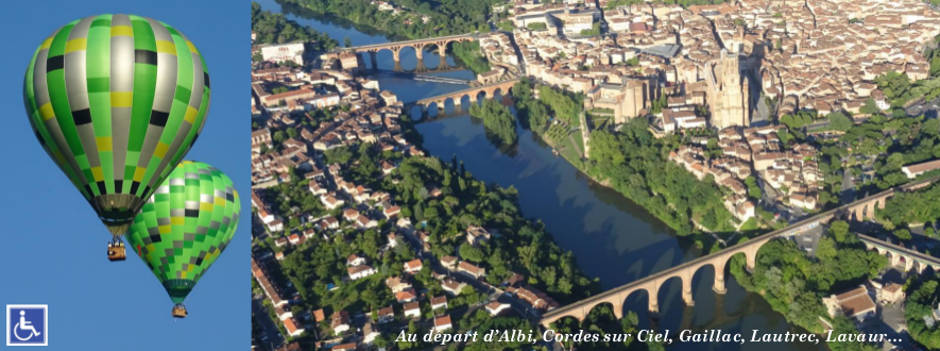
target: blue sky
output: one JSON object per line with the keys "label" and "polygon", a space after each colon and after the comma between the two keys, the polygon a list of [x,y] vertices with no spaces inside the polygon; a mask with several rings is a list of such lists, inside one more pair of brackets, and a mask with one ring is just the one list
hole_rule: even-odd
{"label": "blue sky", "polygon": [[[0,184],[5,185],[0,222],[0,266],[5,270],[0,285],[0,304],[49,304],[49,349],[63,350],[247,350],[250,344],[249,171],[249,1],[52,1],[44,0],[5,2],[0,23],[6,33],[0,63],[0,104],[5,112],[0,137],[4,164]],[[41,148],[32,133],[22,102],[22,77],[33,52],[45,37],[70,20],[103,13],[131,13],[161,20],[183,32],[198,47],[206,59],[212,79],[212,97],[208,119],[202,134],[186,158],[207,162],[231,176],[243,199],[241,223],[232,243],[185,300],[191,316],[180,321],[170,317],[171,302],[157,280],[132,251],[125,262],[110,263],[105,259],[105,245],[110,235],[84,200]],[[0,340],[0,351],[8,348]]]}

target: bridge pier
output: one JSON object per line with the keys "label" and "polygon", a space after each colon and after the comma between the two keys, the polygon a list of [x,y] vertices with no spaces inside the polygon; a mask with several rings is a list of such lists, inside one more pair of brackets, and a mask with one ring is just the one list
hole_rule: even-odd
{"label": "bridge pier", "polygon": [[423,56],[424,47],[425,46],[421,45],[420,46],[416,45],[417,46],[413,46],[416,56],[417,59],[416,70],[420,72],[424,67],[424,63]]}
{"label": "bridge pier", "polygon": [[718,267],[715,267],[715,277],[712,290],[719,295],[724,295],[727,291],[725,286],[724,275],[724,269],[719,270]]}
{"label": "bridge pier", "polygon": [[612,307],[616,319],[619,320],[623,318],[623,303],[618,304],[614,303]]}
{"label": "bridge pier", "polygon": [[399,72],[403,71],[402,70],[400,57],[400,53],[402,48],[398,46],[388,47],[392,51],[394,64],[394,71]]}
{"label": "bridge pier", "polygon": [[658,297],[652,294],[650,294],[649,298],[648,309],[650,313],[654,315],[659,313],[658,302]]}
{"label": "bridge pier", "polygon": [[374,71],[378,71],[377,58],[377,52],[373,51],[369,51],[368,53],[370,58],[372,69]]}
{"label": "bridge pier", "polygon": [[685,304],[685,305],[690,307],[694,306],[694,301],[692,291],[691,284],[683,284],[682,295],[683,300]]}

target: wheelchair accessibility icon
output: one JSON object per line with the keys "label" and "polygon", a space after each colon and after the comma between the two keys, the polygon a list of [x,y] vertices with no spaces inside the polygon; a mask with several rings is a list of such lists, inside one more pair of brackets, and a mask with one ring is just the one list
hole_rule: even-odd
{"label": "wheelchair accessibility icon", "polygon": [[48,309],[47,305],[7,305],[7,333],[6,346],[47,346],[48,342]]}

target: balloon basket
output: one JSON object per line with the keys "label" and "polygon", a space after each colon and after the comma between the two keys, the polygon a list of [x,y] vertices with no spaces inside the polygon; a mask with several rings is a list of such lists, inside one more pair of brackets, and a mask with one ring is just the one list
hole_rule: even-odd
{"label": "balloon basket", "polygon": [[122,261],[126,259],[126,250],[125,246],[123,242],[117,241],[119,242],[109,242],[108,247],[107,254],[109,261]]}
{"label": "balloon basket", "polygon": [[177,304],[173,307],[172,312],[172,316],[175,318],[185,318],[188,314],[188,313],[185,307],[181,304]]}

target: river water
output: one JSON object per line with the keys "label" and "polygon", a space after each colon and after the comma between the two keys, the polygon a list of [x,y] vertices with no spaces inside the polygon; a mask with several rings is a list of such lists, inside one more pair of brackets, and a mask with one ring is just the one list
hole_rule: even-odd
{"label": "river water", "polygon": [[[670,229],[643,209],[614,191],[593,182],[562,158],[553,154],[550,148],[529,131],[519,128],[519,142],[510,150],[498,148],[487,139],[481,123],[465,114],[451,113],[443,117],[420,122],[416,127],[424,139],[423,146],[432,154],[447,161],[456,155],[475,176],[484,181],[518,189],[521,209],[525,216],[541,220],[560,246],[573,252],[581,269],[590,277],[598,277],[604,290],[621,285],[703,255],[688,241],[675,236]],[[693,280],[694,307],[686,307],[681,298],[681,283],[677,278],[668,282],[659,292],[660,314],[652,319],[646,310],[647,298],[636,293],[627,300],[626,308],[640,315],[640,326],[672,330],[673,335],[680,329],[720,329],[725,332],[740,332],[747,337],[753,328],[767,333],[796,331],[758,295],[749,293],[739,286],[730,273],[726,274],[727,294],[719,296],[712,292],[713,270],[707,268],[699,271]],[[379,53],[377,58],[379,71],[372,76],[380,81],[381,89],[393,91],[401,101],[408,102],[465,88],[465,85],[422,82],[389,71],[395,66],[388,50]],[[343,23],[287,11],[287,17],[329,35],[342,44],[347,37],[354,46],[391,41],[383,35],[361,31]],[[825,350],[823,346],[803,344],[675,344],[667,350]],[[414,50],[404,49],[401,56],[401,67],[409,71],[417,66]],[[462,70],[435,74],[464,79],[474,79],[471,71]],[[283,8],[273,0],[259,0],[263,8],[277,13]],[[436,66],[440,59],[436,53],[424,52],[426,67]],[[362,62],[370,66],[370,59],[364,55]],[[448,65],[454,66],[453,58],[447,57]]]}

